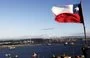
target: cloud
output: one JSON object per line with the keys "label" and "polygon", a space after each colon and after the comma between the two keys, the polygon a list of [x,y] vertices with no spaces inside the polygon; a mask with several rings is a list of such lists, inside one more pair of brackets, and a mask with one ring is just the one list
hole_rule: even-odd
{"label": "cloud", "polygon": [[56,28],[51,27],[53,28],[45,28],[40,30],[52,30]]}

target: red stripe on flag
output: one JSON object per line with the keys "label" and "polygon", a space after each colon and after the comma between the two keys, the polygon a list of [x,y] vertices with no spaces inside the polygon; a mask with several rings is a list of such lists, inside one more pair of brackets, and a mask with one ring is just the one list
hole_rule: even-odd
{"label": "red stripe on flag", "polygon": [[73,22],[77,23],[80,23],[81,21],[80,22],[80,18],[79,14],[67,13],[64,13],[57,15],[55,19],[57,22],[64,22],[62,23],[67,22],[67,23],[69,22],[72,23],[70,22],[75,23]]}

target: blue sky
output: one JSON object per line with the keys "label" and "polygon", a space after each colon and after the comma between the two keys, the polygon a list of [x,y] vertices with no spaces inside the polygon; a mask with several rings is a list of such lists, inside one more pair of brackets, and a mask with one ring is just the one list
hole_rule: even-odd
{"label": "blue sky", "polygon": [[[52,7],[56,5],[65,5],[78,3],[81,1],[79,0],[0,0],[0,36],[1,40],[3,38],[9,38],[22,37],[26,36],[24,37],[31,36],[66,36],[79,33],[83,33],[83,28],[82,24],[66,24],[58,23],[54,20],[54,16],[51,10]],[[89,3],[90,1],[88,0],[82,0],[82,5],[84,18],[87,32],[90,32],[90,26],[89,28],[90,22],[90,15],[89,11],[90,11]]]}

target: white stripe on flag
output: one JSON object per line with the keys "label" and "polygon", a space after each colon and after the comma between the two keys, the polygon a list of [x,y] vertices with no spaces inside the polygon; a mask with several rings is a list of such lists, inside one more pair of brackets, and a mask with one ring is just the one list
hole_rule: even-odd
{"label": "white stripe on flag", "polygon": [[62,13],[73,13],[73,5],[67,5],[63,7],[61,7],[53,6],[51,10],[52,10],[52,12],[56,15],[58,15]]}

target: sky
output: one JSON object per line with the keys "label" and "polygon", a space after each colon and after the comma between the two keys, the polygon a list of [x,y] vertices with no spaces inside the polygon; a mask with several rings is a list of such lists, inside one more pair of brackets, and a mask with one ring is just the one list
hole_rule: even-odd
{"label": "sky", "polygon": [[[80,33],[83,33],[83,25],[79,23],[78,24],[76,23],[57,23],[54,18],[55,18],[55,17],[52,12],[51,9],[54,6],[58,5],[62,5],[75,4],[80,2],[80,0],[0,0],[0,39],[6,38],[8,39],[13,38],[11,39],[20,37],[24,38],[22,37],[29,37],[34,36],[38,37],[39,36],[44,37],[63,36],[68,36]],[[89,7],[90,3],[89,4],[90,0],[82,0],[82,7],[84,19],[85,24],[86,28],[86,31],[89,32],[90,32],[90,18],[89,20],[90,16],[90,5]]]}

